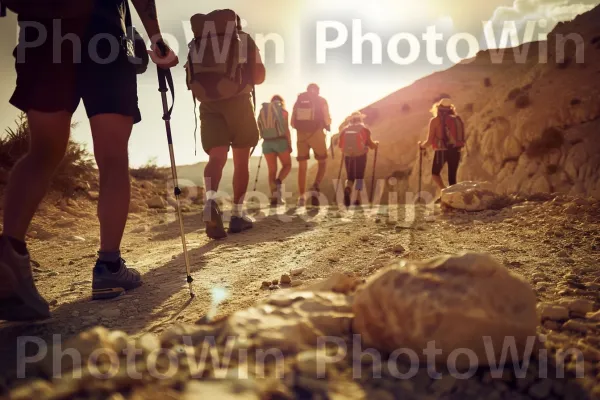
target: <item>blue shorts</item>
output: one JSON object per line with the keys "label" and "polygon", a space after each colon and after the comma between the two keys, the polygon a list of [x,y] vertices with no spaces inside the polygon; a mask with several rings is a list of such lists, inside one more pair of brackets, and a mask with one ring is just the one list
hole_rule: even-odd
{"label": "blue shorts", "polygon": [[287,138],[280,138],[278,139],[268,140],[264,140],[262,146],[263,150],[263,154],[271,154],[275,153],[276,154],[288,152],[290,151],[289,144]]}

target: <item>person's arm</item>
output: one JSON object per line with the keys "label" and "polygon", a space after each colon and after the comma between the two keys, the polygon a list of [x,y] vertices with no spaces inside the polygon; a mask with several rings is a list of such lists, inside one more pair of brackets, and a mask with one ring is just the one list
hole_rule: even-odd
{"label": "person's arm", "polygon": [[367,128],[365,128],[366,133],[367,137],[367,146],[372,149],[376,149],[378,147],[379,143],[378,141],[373,141],[371,135],[372,135],[370,130]]}
{"label": "person's arm", "polygon": [[[177,56],[166,44],[163,39],[160,28],[155,0],[131,0],[138,14],[151,41],[151,51],[149,51],[149,55],[154,62],[162,68],[170,68],[177,65],[179,61]],[[161,47],[166,50],[166,55],[161,51]]]}
{"label": "person's arm", "polygon": [[424,142],[419,142],[419,146],[423,149],[424,149],[433,144],[435,133],[434,134],[435,129],[434,124],[435,119],[431,119],[429,126],[429,130],[427,140]]}
{"label": "person's arm", "polygon": [[331,125],[332,121],[327,101],[323,98],[323,112],[324,122],[327,129],[329,132],[331,129]]}
{"label": "person's arm", "polygon": [[294,105],[292,114],[290,124],[293,129],[297,129],[295,125],[296,117],[296,105]]}

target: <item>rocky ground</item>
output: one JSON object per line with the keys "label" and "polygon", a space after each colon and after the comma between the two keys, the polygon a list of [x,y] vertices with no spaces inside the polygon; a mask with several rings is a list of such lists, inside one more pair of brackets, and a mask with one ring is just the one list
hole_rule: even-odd
{"label": "rocky ground", "polygon": [[[90,301],[91,272],[98,243],[93,198],[47,205],[37,216],[31,233],[30,248],[35,264],[34,274],[41,293],[52,302],[53,319],[33,324],[0,324],[4,389],[18,387],[11,393],[13,398],[185,398],[200,394],[213,398],[349,398],[390,399],[399,398],[571,399],[600,397],[600,330],[599,305],[600,205],[598,201],[550,195],[533,197],[503,209],[471,213],[416,210],[396,209],[345,213],[329,207],[318,210],[262,210],[254,230],[216,243],[205,238],[200,208],[191,202],[186,205],[185,222],[197,297],[190,299],[175,214],[166,201],[151,205],[141,199],[157,188],[137,184],[137,208],[130,221],[123,247],[125,259],[142,272],[146,285],[113,301]],[[537,346],[548,351],[548,379],[542,379],[544,353],[536,352],[523,378],[510,371],[497,376],[488,368],[479,368],[471,379],[460,379],[441,368],[441,379],[432,379],[424,367],[409,379],[398,379],[398,371],[407,372],[405,361],[390,364],[384,355],[380,377],[371,357],[346,357],[328,363],[324,371],[316,369],[329,353],[315,351],[315,339],[323,335],[342,338],[345,343],[352,342],[355,290],[361,290],[364,281],[393,262],[421,260],[461,252],[486,253],[531,283],[538,301]],[[62,378],[47,379],[52,370],[46,360],[27,363],[27,380],[14,380],[22,356],[37,353],[37,345],[19,346],[27,335],[50,341],[57,334],[66,348],[78,348],[84,357],[98,348],[112,349],[119,354],[129,344],[136,344],[144,352],[113,371],[106,371],[106,360],[99,364],[110,379],[101,379],[83,367],[83,378],[78,379],[70,362],[61,365]],[[279,366],[277,356],[256,363],[256,351],[243,360],[234,355],[228,367],[221,357],[234,350],[279,349],[283,360]],[[553,359],[568,349],[565,378],[557,380]],[[179,360],[177,372],[165,380],[150,371],[168,371],[169,353]],[[206,360],[221,359],[221,365],[197,365],[192,361],[204,354]],[[132,364],[145,374],[138,380],[122,369]],[[571,356],[582,353],[585,360],[579,363]],[[155,349],[173,349],[157,357]],[[209,337],[216,337],[212,354],[210,343]]]}

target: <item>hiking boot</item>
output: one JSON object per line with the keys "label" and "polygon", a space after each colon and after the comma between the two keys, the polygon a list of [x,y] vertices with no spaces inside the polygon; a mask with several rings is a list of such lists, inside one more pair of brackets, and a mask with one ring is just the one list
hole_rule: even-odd
{"label": "hiking boot", "polygon": [[[215,240],[222,239],[227,236],[223,223],[222,214],[215,200],[208,200],[205,206],[203,215],[204,215],[206,227],[205,231],[208,237]],[[210,216],[208,220],[206,220],[206,216]]]}
{"label": "hiking boot", "polygon": [[344,205],[346,208],[350,207],[351,203],[351,195],[352,189],[348,187],[347,186],[344,190]]}
{"label": "hiking boot", "polygon": [[22,255],[16,252],[13,247],[8,238],[0,236],[0,320],[11,321],[26,321],[47,319],[51,316],[48,304],[36,289],[33,279],[30,259],[29,255]]}
{"label": "hiking boot", "polygon": [[126,291],[134,289],[142,285],[142,280],[138,271],[127,267],[124,259],[120,258],[115,264],[118,264],[118,268],[115,273],[111,267],[110,263],[98,259],[93,270],[92,293],[93,300],[98,300],[114,298],[119,296]]}
{"label": "hiking boot", "polygon": [[253,221],[247,216],[237,217],[239,216],[232,216],[230,222],[229,229],[229,233],[236,234],[253,228]]}

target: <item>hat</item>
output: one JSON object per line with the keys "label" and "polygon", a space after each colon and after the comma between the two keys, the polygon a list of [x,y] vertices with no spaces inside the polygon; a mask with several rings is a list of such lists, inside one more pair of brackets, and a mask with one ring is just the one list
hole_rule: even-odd
{"label": "hat", "polygon": [[361,112],[359,111],[355,111],[357,112],[353,112],[350,117],[350,120],[358,120],[356,119],[363,121],[367,116]]}
{"label": "hat", "polygon": [[438,107],[446,108],[450,108],[454,107],[454,106],[451,99],[447,98],[443,98],[438,104]]}

